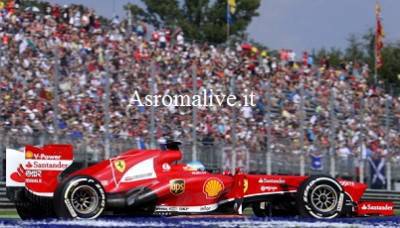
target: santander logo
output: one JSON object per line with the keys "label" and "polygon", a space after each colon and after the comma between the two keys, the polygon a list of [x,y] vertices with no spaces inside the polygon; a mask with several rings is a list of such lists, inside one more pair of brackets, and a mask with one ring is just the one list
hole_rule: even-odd
{"label": "santander logo", "polygon": [[61,155],[57,155],[41,153],[34,153],[30,151],[29,151],[25,153],[26,157],[26,161],[25,168],[28,170],[46,170],[61,171],[67,168],[72,162],[72,160],[63,160]]}
{"label": "santander logo", "polygon": [[25,171],[22,165],[20,164],[17,169],[17,171],[13,172],[10,176],[10,177],[13,181],[23,183],[25,180]]}
{"label": "santander logo", "polygon": [[388,205],[386,204],[381,206],[379,205],[364,204],[361,208],[363,210],[376,210],[380,211],[393,210],[393,206]]}

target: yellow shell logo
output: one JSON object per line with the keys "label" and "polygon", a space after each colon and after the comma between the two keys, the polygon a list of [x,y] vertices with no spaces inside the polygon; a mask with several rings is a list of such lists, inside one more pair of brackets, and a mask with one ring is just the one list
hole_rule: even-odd
{"label": "yellow shell logo", "polygon": [[246,193],[248,189],[248,179],[244,179],[243,186],[243,192]]}
{"label": "yellow shell logo", "polygon": [[125,171],[126,165],[124,160],[118,160],[114,161],[114,166],[116,169],[117,170],[122,173],[123,172]]}
{"label": "yellow shell logo", "polygon": [[224,188],[222,181],[216,178],[208,178],[203,187],[203,191],[205,194],[207,198],[214,198],[218,197],[223,190]]}
{"label": "yellow shell logo", "polygon": [[33,158],[33,152],[31,151],[26,151],[25,156],[26,159],[29,159]]}

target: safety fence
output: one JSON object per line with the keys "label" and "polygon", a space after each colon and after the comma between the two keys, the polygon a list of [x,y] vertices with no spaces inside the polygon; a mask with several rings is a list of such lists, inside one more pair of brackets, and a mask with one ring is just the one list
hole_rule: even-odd
{"label": "safety fence", "polygon": [[[183,161],[188,162],[193,160],[197,160],[203,163],[207,169],[214,172],[228,170],[233,171],[231,167],[240,167],[250,173],[297,175],[329,174],[333,176],[367,183],[371,187],[375,187],[371,181],[381,178],[384,184],[377,187],[392,190],[400,190],[400,166],[395,157],[388,157],[385,161],[384,166],[379,169],[382,176],[374,177],[373,171],[371,166],[367,159],[350,154],[344,156],[332,155],[327,148],[317,147],[318,154],[311,152],[301,154],[295,151],[292,151],[290,147],[285,147],[276,143],[274,148],[268,152],[265,148],[251,148],[244,145],[239,145],[233,146],[225,142],[214,142],[210,143],[198,143],[196,144],[184,143],[180,146],[183,153]],[[6,148],[21,149],[27,144],[34,145],[43,145],[51,143],[64,143],[73,145],[74,149],[74,160],[86,166],[104,159],[104,141],[101,137],[97,138],[93,137],[78,139],[68,136],[58,136],[57,142],[52,135],[44,133],[26,134],[0,131],[0,150],[4,152]],[[143,145],[136,139],[129,139],[119,138],[110,140],[111,156],[116,155],[128,149],[141,148]],[[4,181],[5,167],[5,154],[0,152],[1,166],[0,170],[2,179]],[[270,164],[270,173],[267,165]]]}

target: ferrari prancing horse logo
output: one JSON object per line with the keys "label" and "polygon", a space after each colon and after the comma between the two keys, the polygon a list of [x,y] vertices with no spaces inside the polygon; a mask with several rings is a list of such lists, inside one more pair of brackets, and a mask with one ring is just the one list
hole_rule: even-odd
{"label": "ferrari prancing horse logo", "polygon": [[178,195],[184,193],[185,189],[185,181],[182,179],[172,179],[174,180],[170,180],[170,192],[175,195]]}
{"label": "ferrari prancing horse logo", "polygon": [[123,172],[125,171],[126,165],[125,161],[123,160],[117,160],[115,161],[114,162],[114,166],[116,169],[117,170],[122,173]]}
{"label": "ferrari prancing horse logo", "polygon": [[248,186],[248,180],[246,177],[243,181],[243,193],[246,193],[248,189],[249,184]]}

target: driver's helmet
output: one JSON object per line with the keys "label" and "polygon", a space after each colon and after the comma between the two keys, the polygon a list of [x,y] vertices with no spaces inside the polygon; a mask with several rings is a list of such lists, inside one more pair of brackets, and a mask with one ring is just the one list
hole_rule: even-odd
{"label": "driver's helmet", "polygon": [[188,170],[197,171],[205,171],[205,167],[201,162],[197,161],[193,161],[188,163],[187,163],[186,167]]}

